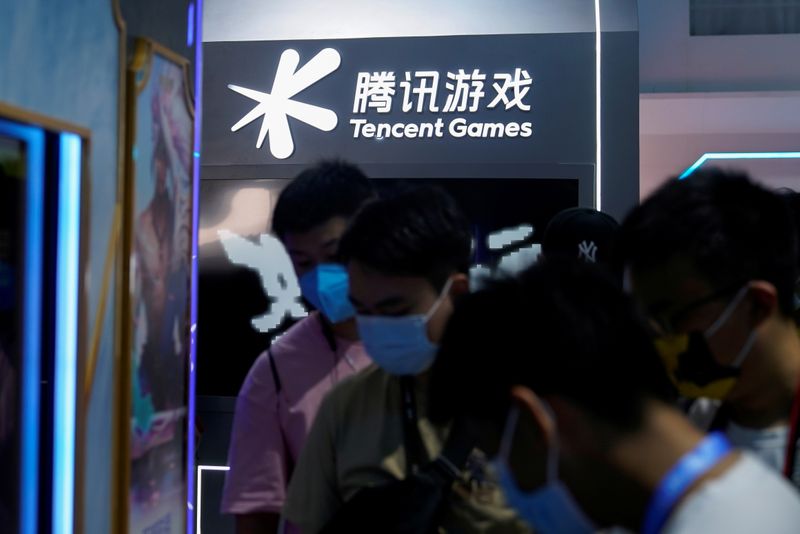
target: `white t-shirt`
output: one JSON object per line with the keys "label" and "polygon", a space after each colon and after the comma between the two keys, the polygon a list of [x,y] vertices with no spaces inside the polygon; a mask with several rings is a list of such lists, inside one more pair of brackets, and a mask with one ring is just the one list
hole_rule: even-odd
{"label": "white t-shirt", "polygon": [[672,514],[661,534],[797,534],[800,530],[800,495],[788,482],[749,453],[743,453],[742,457],[723,475],[704,484],[691,494]]}
{"label": "white t-shirt", "polygon": [[[740,426],[733,422],[729,422],[724,432],[734,447],[750,451],[767,465],[782,474],[784,468],[786,448],[789,437],[789,427],[785,425],[763,429],[754,429]],[[699,399],[692,404],[688,416],[701,430],[706,431],[711,424],[716,413],[720,406],[720,402],[708,399]],[[800,489],[800,442],[798,446],[798,456],[792,478],[795,485]],[[797,530],[800,534],[800,526]]]}
{"label": "white t-shirt", "polygon": [[[787,443],[789,436],[789,427],[785,425],[766,429],[752,429],[740,426],[730,421],[726,430],[726,434],[733,446],[750,451],[769,466],[782,474],[784,468]],[[800,462],[796,461],[792,478],[795,485],[800,488]],[[797,531],[800,532],[800,525]]]}

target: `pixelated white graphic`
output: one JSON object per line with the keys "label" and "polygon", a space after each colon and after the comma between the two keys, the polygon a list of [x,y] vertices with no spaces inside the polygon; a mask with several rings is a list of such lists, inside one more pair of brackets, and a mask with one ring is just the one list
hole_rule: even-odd
{"label": "pixelated white graphic", "polygon": [[[523,111],[529,111],[531,106],[522,102],[522,100],[530,90],[532,80],[527,70],[516,68],[513,76],[507,73],[498,73],[494,75],[494,79],[502,81],[502,85],[496,82],[492,84],[497,94],[488,106],[490,109],[495,107],[502,101],[506,110],[516,107]],[[508,92],[513,89],[513,98],[509,98]]]}
{"label": "pixelated white graphic", "polygon": [[[520,249],[508,252],[502,256],[494,270],[486,266],[478,264],[470,268],[470,290],[476,290],[484,286],[486,282],[496,275],[507,276],[512,276],[517,274],[534,264],[539,258],[541,251],[541,244],[531,244]],[[502,229],[487,235],[487,245],[490,250],[501,250],[513,244],[521,242],[533,236],[534,228],[529,225],[523,225],[516,227]]]}
{"label": "pixelated white graphic", "polygon": [[596,263],[596,255],[598,248],[594,242],[595,241],[582,241],[578,246],[578,259],[584,260],[591,263]]}
{"label": "pixelated white graphic", "polygon": [[497,267],[498,272],[510,275],[516,275],[534,264],[538,259],[541,253],[541,244],[532,244],[518,250],[510,252],[502,257]]}
{"label": "pixelated white graphic", "polygon": [[487,243],[490,250],[499,250],[517,242],[523,241],[531,236],[535,229],[529,225],[521,225],[517,227],[504,229],[494,232],[487,237]]}
{"label": "pixelated white graphic", "polygon": [[396,85],[394,72],[388,72],[384,71],[371,73],[367,72],[359,72],[357,76],[357,82],[353,108],[353,113],[365,113],[368,108],[373,108],[379,113],[389,113],[391,110],[393,97],[396,92],[395,85]]}
{"label": "pixelated white graphic", "polygon": [[273,156],[279,159],[288,158],[294,151],[294,143],[289,125],[288,117],[292,117],[323,131],[331,131],[337,126],[338,118],[334,111],[294,100],[292,97],[337,70],[341,63],[341,58],[338,52],[330,47],[321,51],[297,71],[300,57],[297,51],[289,49],[282,53],[270,93],[262,92],[234,85],[228,85],[228,88],[257,102],[256,106],[232,127],[231,131],[235,132],[263,115],[262,123],[256,146],[260,149],[268,132],[270,133],[270,150]]}
{"label": "pixelated white graphic", "polygon": [[252,319],[252,324],[255,329],[263,333],[268,333],[279,325],[288,316],[297,319],[307,316],[307,312],[300,301],[301,291],[289,256],[281,242],[271,234],[262,234],[259,238],[259,242],[255,243],[241,236],[227,230],[219,230],[218,234],[225,252],[231,262],[258,271],[266,295],[272,301],[269,311],[263,315]]}
{"label": "pixelated white graphic", "polygon": [[[269,333],[278,327],[286,316],[299,319],[308,315],[301,301],[301,292],[291,260],[282,243],[270,234],[260,234],[258,242],[253,242],[227,229],[219,229],[217,233],[226,255],[231,263],[255,270],[259,275],[264,293],[271,302],[270,311],[251,320],[252,327],[262,333]],[[485,281],[498,274],[507,275],[515,275],[535,263],[540,255],[541,249],[540,244],[532,244],[519,249],[508,252],[501,257],[495,269],[480,264],[470,267],[470,286],[472,290],[479,289]],[[500,250],[525,240],[533,235],[534,228],[528,224],[517,227],[501,229],[487,236],[487,244],[490,250]]]}
{"label": "pixelated white graphic", "polygon": [[173,322],[172,337],[174,354],[181,354],[183,349],[183,333],[180,327],[180,322],[177,317]]}

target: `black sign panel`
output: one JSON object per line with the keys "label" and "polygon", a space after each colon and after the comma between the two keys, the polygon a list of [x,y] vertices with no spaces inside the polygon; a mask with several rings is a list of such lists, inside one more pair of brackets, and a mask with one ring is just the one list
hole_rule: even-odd
{"label": "black sign panel", "polygon": [[[274,203],[288,180],[207,180],[202,183],[200,193],[199,301],[198,358],[198,393],[202,395],[236,395],[247,372],[255,358],[297,318],[284,314],[283,302],[287,296],[284,291],[273,292],[278,286],[269,280],[279,275],[296,287],[295,275],[290,265],[279,260],[285,252],[268,233]],[[578,204],[578,179],[507,179],[449,178],[445,179],[417,179],[413,183],[439,186],[451,194],[470,220],[475,250],[473,264],[491,268],[508,259],[513,261],[513,255],[540,241],[547,223],[558,211]],[[385,197],[410,184],[405,180],[385,178],[374,181],[376,187]],[[517,232],[522,238],[518,240],[511,239],[499,247],[493,245],[491,235],[528,226],[531,233]]]}
{"label": "black sign panel", "polygon": [[[524,163],[528,162],[595,163],[595,42],[593,33],[364,39],[309,41],[206,43],[205,54],[203,161],[204,166],[284,164],[306,164],[327,156],[341,157],[362,164],[481,162]],[[268,128],[260,149],[256,147],[262,128]]]}

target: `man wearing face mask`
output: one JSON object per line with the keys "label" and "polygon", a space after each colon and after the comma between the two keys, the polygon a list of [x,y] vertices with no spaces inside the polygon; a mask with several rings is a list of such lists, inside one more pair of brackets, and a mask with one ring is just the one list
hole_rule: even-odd
{"label": "man wearing face mask", "polygon": [[541,534],[585,534],[613,527],[648,534],[709,534],[794,533],[800,523],[800,498],[791,485],[748,453],[737,451],[722,434],[702,435],[673,404],[673,390],[650,340],[650,335],[615,282],[595,267],[574,261],[546,259],[514,280],[501,281],[465,298],[457,307],[446,329],[431,376],[430,411],[433,420],[466,417],[479,432],[481,448],[490,454],[508,503]]}
{"label": "man wearing face mask", "polygon": [[526,531],[512,511],[501,505],[499,490],[484,477],[484,458],[454,430],[448,434],[449,424],[434,425],[428,420],[426,406],[428,371],[436,356],[437,345],[457,297],[467,292],[471,237],[468,222],[450,197],[439,189],[423,187],[372,203],[360,212],[344,236],[340,250],[350,273],[350,297],[356,309],[359,333],[369,356],[378,365],[339,385],[324,400],[290,484],[285,517],[305,534],[324,532],[426,533],[432,531],[471,533],[517,533]]}
{"label": "man wearing face mask", "polygon": [[715,170],[698,172],[683,180],[671,180],[631,212],[622,227],[621,250],[627,273],[627,285],[641,305],[657,334],[656,346],[679,393],[686,399],[700,399],[689,407],[690,416],[702,429],[723,430],[734,445],[753,451],[768,464],[800,485],[800,466],[797,460],[797,424],[800,413],[798,386],[800,379],[800,340],[793,320],[797,249],[795,229],[783,199],[740,174]]}
{"label": "man wearing face mask", "polygon": [[353,308],[348,299],[347,271],[337,260],[339,241],[351,217],[375,195],[371,185],[360,169],[345,163],[333,161],[321,163],[305,171],[292,181],[281,194],[275,208],[272,225],[274,232],[286,248],[299,281],[303,296],[317,310],[291,328],[257,359],[250,371],[238,397],[229,452],[229,467],[222,502],[222,512],[236,515],[237,534],[277,532],[289,478],[323,396],[339,381],[366,367],[371,363],[358,340]]}

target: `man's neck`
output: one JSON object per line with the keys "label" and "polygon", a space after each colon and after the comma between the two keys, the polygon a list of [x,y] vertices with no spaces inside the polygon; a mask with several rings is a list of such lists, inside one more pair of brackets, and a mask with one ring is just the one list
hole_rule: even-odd
{"label": "man's neck", "polygon": [[800,340],[794,322],[787,318],[781,318],[764,325],[750,355],[743,366],[743,373],[747,374],[741,378],[741,395],[735,389],[730,402],[731,412],[731,420],[738,425],[755,429],[762,429],[787,424],[800,377]]}
{"label": "man's neck", "polygon": [[[350,341],[359,341],[359,336],[356,322],[354,318],[335,324],[331,324],[331,329],[335,336],[335,337]],[[328,320],[324,318],[321,320]]]}
{"label": "man's neck", "polygon": [[[669,471],[702,441],[703,435],[677,411],[660,403],[653,403],[646,409],[644,428],[616,443],[610,454],[610,461],[621,475],[614,484],[620,486],[609,492],[609,500],[606,504],[609,515],[607,520],[637,532],[642,525],[653,494]],[[704,482],[725,472],[735,460],[734,456],[719,463],[693,483],[679,500],[684,500]]]}

